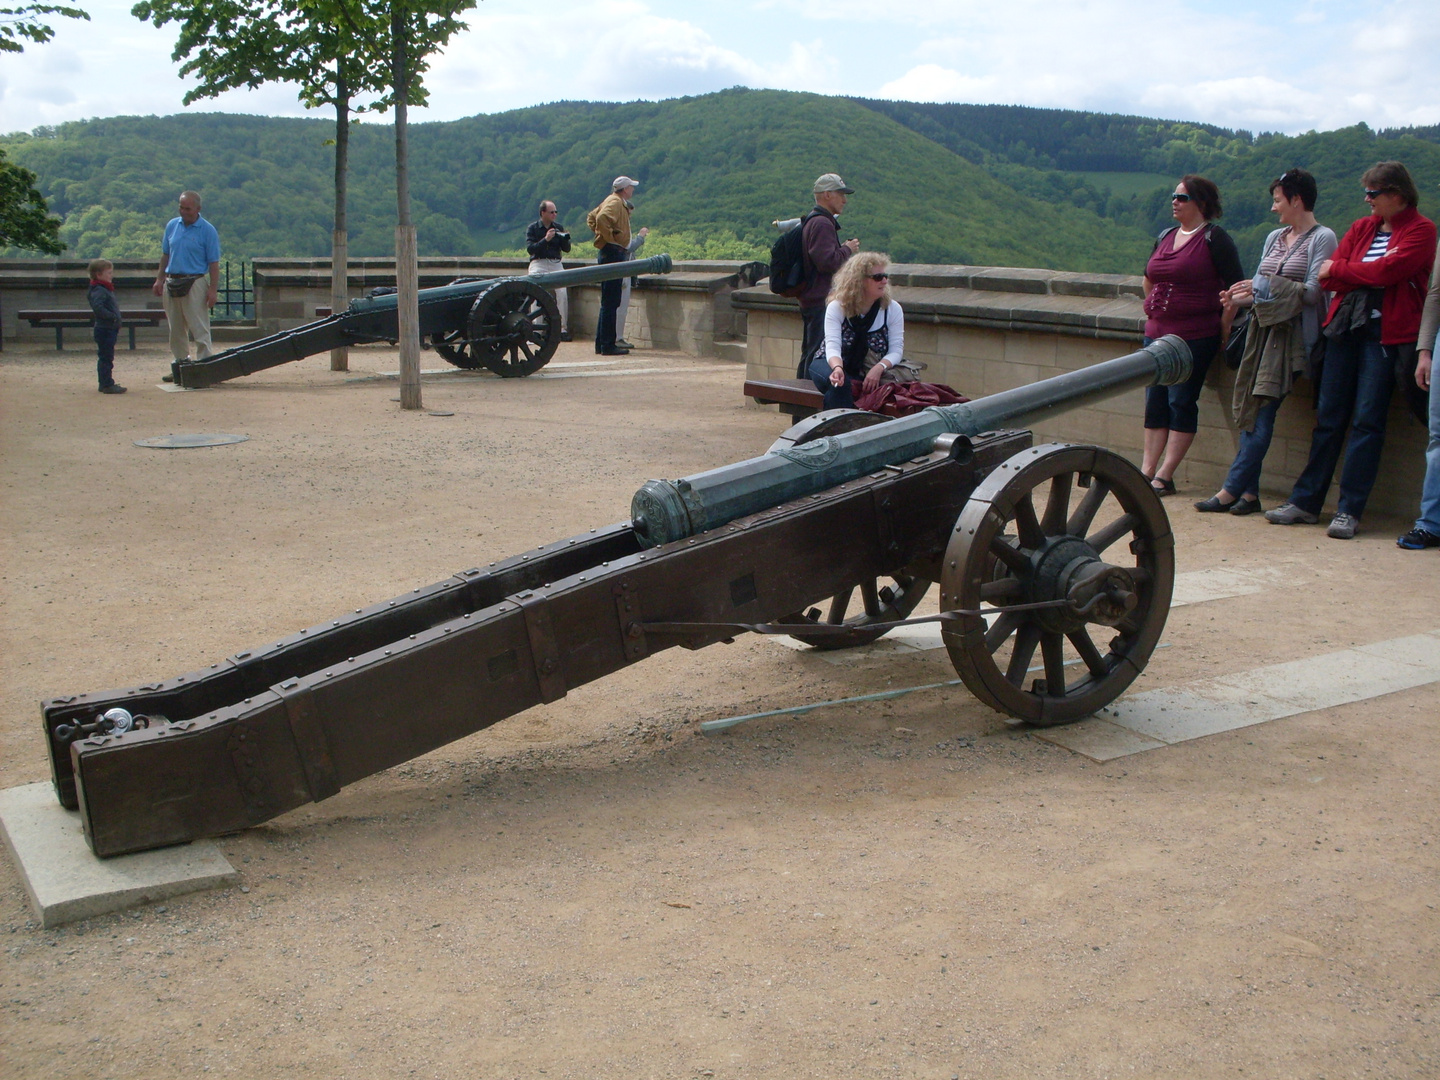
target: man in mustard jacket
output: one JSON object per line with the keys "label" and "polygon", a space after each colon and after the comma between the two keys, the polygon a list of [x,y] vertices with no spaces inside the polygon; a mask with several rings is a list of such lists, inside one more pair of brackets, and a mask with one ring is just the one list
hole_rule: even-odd
{"label": "man in mustard jacket", "polygon": [[[597,264],[605,264],[626,261],[631,237],[630,223],[631,199],[639,182],[623,174],[613,181],[611,194],[587,217],[587,223],[595,234],[594,244],[599,252]],[[601,283],[601,303],[595,343],[596,353],[603,355],[626,355],[629,350],[616,346],[616,320],[622,292],[622,279]]]}

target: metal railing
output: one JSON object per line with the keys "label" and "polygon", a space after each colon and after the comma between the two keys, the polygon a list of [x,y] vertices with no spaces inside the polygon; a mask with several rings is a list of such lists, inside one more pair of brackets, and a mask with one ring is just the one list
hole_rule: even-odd
{"label": "metal railing", "polygon": [[217,302],[212,309],[212,322],[250,322],[256,319],[253,274],[253,265],[242,259],[237,265],[226,259],[222,266]]}

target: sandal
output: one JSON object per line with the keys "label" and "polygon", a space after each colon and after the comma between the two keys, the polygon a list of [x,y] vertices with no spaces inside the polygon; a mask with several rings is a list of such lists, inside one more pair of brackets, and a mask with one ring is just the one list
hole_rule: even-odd
{"label": "sandal", "polygon": [[1161,497],[1166,497],[1177,493],[1177,489],[1172,479],[1165,479],[1157,476],[1150,479],[1150,483],[1153,490]]}

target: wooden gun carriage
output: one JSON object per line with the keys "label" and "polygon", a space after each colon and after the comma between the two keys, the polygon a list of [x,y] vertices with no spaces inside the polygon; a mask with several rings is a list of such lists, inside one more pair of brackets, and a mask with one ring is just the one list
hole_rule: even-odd
{"label": "wooden gun carriage", "polygon": [[1180,338],[1166,337],[1135,353],[979,400],[893,419],[847,409],[822,413],[791,428],[762,456],[674,481],[649,480],[634,495],[631,520],[554,542],[341,616],[186,674],[127,689],[53,698],[40,705],[56,790],[62,804],[81,810],[86,838],[97,855],[111,856],[238,830],[336,793],[345,785],[467,735],[671,647],[702,648],[745,632],[786,633],[822,649],[870,642],[906,620],[937,581],[943,641],[963,680],[979,698],[1017,722],[1051,726],[1087,716],[1116,699],[1145,667],[1167,618],[1174,573],[1173,540],[1161,502],[1135,465],[1094,445],[1033,445],[1030,431],[1004,429],[1152,383],[1173,384],[1189,376],[1190,355]]}

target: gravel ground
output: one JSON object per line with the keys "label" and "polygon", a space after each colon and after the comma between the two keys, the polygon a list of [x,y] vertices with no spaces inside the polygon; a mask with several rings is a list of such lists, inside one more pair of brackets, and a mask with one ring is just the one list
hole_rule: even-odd
{"label": "gravel ground", "polygon": [[[244,884],[43,932],[9,861],[0,859],[0,1058],[11,1077],[339,1076],[366,1077],[1432,1077],[1439,1074],[1435,777],[1440,759],[1440,697],[1433,686],[1261,725],[1099,765],[1009,727],[960,687],[752,722],[715,737],[698,734],[699,721],[954,678],[945,653],[892,654],[841,667],[752,636],[696,653],[675,650],[221,843]],[[646,352],[627,360],[678,371],[631,377],[514,380],[463,376],[425,382],[428,415],[400,413],[393,351],[362,349],[344,375],[313,359],[202,393],[160,394],[161,353],[120,353],[121,398],[95,394],[91,357],[34,350],[0,353],[0,786],[47,779],[36,701],[169,675],[468,567],[626,517],[631,492],[649,476],[680,476],[762,452],[784,421],[741,404],[736,366]],[[1356,541],[1189,510],[1190,492],[1170,501],[1182,570],[1263,568],[1276,584],[1262,593],[1177,608],[1139,690],[1440,628],[1437,554],[1397,551],[1401,521],[1368,520]],[[187,432],[244,432],[250,442],[200,451],[141,450],[133,439]],[[557,363],[593,360],[579,343],[562,347]]]}

